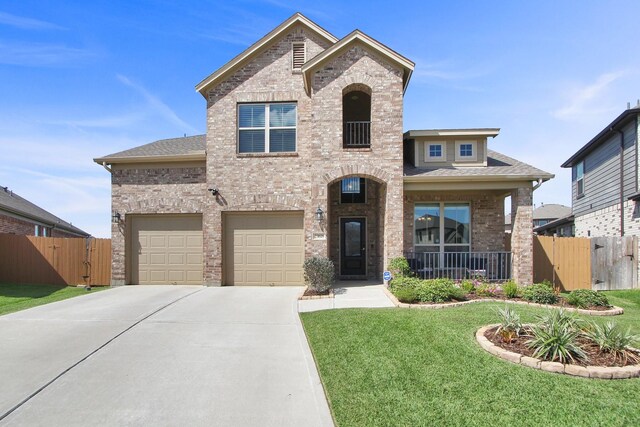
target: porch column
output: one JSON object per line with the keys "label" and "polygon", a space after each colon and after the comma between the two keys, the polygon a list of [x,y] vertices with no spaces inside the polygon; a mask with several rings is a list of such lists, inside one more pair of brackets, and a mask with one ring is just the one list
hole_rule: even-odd
{"label": "porch column", "polygon": [[533,283],[533,226],[532,187],[530,186],[517,188],[511,192],[511,206],[512,228],[511,241],[512,263],[512,278],[520,285],[525,285]]}
{"label": "porch column", "polygon": [[388,180],[386,187],[386,199],[384,217],[384,243],[385,247],[383,265],[383,269],[386,269],[390,259],[402,256],[404,243],[403,228],[403,186],[402,175],[398,174],[399,178],[392,178]]}
{"label": "porch column", "polygon": [[123,221],[117,224],[111,223],[112,232],[111,237],[111,286],[121,286],[126,284],[126,272],[125,267],[126,263],[125,258],[125,234],[126,228],[125,224],[127,219],[125,214],[121,213]]}

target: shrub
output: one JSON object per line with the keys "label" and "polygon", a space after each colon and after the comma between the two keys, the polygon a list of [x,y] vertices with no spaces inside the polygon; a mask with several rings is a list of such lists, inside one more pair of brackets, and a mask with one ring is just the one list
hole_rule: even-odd
{"label": "shrub", "polygon": [[480,296],[487,297],[496,297],[499,292],[500,288],[496,285],[491,284],[487,283],[483,283],[476,288],[476,294]]}
{"label": "shrub", "polygon": [[602,293],[591,290],[585,289],[579,289],[571,292],[566,298],[568,304],[581,308],[586,308],[594,306],[608,307],[610,306],[606,296]]}
{"label": "shrub", "polygon": [[557,303],[558,299],[557,295],[553,291],[552,287],[545,283],[540,283],[523,287],[521,293],[523,299],[532,302],[542,304],[552,304]]}
{"label": "shrub", "polygon": [[504,309],[498,309],[498,313],[500,320],[500,324],[496,331],[502,338],[503,342],[511,342],[518,336],[519,336],[523,328],[519,315],[513,310],[507,307]]}
{"label": "shrub", "polygon": [[527,342],[527,346],[534,350],[534,357],[550,361],[558,361],[562,363],[573,362],[577,360],[586,360],[587,357],[584,351],[579,345],[577,339],[583,334],[578,325],[577,319],[561,310],[553,310],[546,316],[540,318],[541,322],[530,327],[531,338]]}
{"label": "shrub", "polygon": [[474,292],[475,290],[475,286],[473,281],[471,280],[465,279],[460,283],[460,287],[466,295]]}
{"label": "shrub", "polygon": [[409,264],[406,258],[402,257],[397,257],[390,260],[387,268],[391,273],[393,278],[410,276],[411,272]]}
{"label": "shrub", "polygon": [[591,323],[589,330],[584,334],[590,339],[599,347],[601,351],[612,354],[615,360],[620,359],[625,364],[629,358],[636,363],[640,361],[638,355],[627,350],[631,346],[640,339],[638,336],[631,334],[630,328],[625,331],[614,322],[610,321],[604,325],[600,325],[595,323]]}
{"label": "shrub", "polygon": [[306,285],[312,290],[319,292],[325,292],[332,286],[335,275],[334,263],[329,259],[325,257],[310,257],[305,260],[303,264],[304,277]]}
{"label": "shrub", "polygon": [[395,290],[406,288],[411,288],[415,289],[419,286],[422,281],[421,279],[413,277],[400,276],[398,277],[394,277],[389,283],[389,289],[395,294]]}
{"label": "shrub", "polygon": [[519,294],[519,290],[518,286],[515,282],[511,281],[508,281],[502,285],[502,289],[504,294],[507,298],[516,298]]}
{"label": "shrub", "polygon": [[407,303],[415,303],[418,299],[418,295],[417,290],[413,287],[401,287],[392,292],[400,302]]}
{"label": "shrub", "polygon": [[464,291],[459,287],[457,287],[453,281],[449,279],[433,279],[431,280],[425,280],[420,282],[416,289],[418,298],[422,302],[440,303],[453,300],[460,300],[464,299]]}

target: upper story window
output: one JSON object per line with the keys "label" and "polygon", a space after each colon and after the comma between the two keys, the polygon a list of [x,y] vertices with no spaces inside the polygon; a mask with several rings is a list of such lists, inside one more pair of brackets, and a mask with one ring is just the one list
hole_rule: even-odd
{"label": "upper story window", "polygon": [[425,161],[429,162],[430,161],[444,161],[446,156],[446,151],[445,144],[441,142],[436,143],[425,143]]}
{"label": "upper story window", "polygon": [[455,155],[457,161],[467,161],[472,160],[472,161],[477,159],[476,145],[476,141],[456,141],[456,157]]}
{"label": "upper story window", "polygon": [[366,199],[366,183],[364,178],[354,177],[342,179],[340,187],[341,193],[341,203],[365,203]]}
{"label": "upper story window", "polygon": [[272,104],[239,104],[238,109],[238,153],[269,153],[296,152],[296,132],[297,115],[295,103],[274,103]]}
{"label": "upper story window", "polygon": [[292,45],[292,71],[300,71],[303,65],[306,61],[306,50],[304,42],[293,42]]}
{"label": "upper story window", "polygon": [[370,94],[358,89],[347,91],[343,96],[343,148],[366,148],[370,147],[371,141],[371,135],[370,131],[371,121],[371,98]]}
{"label": "upper story window", "polygon": [[576,165],[575,168],[576,179],[577,187],[577,196],[580,196],[584,194],[584,161],[582,161]]}

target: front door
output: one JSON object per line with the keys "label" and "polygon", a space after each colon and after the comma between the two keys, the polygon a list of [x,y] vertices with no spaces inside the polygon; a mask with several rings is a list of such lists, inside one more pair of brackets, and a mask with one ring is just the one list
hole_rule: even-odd
{"label": "front door", "polygon": [[340,224],[341,250],[341,275],[346,276],[362,276],[366,274],[366,261],[365,218],[341,218]]}

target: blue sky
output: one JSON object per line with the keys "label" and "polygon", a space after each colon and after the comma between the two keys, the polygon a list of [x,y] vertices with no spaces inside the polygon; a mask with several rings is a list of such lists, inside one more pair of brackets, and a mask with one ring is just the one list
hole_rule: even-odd
{"label": "blue sky", "polygon": [[339,38],[358,28],[417,63],[405,100],[404,129],[476,127],[501,127],[501,134],[489,143],[492,148],[557,175],[535,192],[535,203],[570,203],[570,173],[558,166],[640,96],[640,55],[636,32],[640,3],[636,1],[416,1],[393,2],[351,1],[191,1],[76,1],[54,2],[4,0],[0,6],[0,183],[97,237],[110,236],[110,175],[91,159],[159,139],[205,132],[205,100],[193,90],[196,84],[298,10]]}

